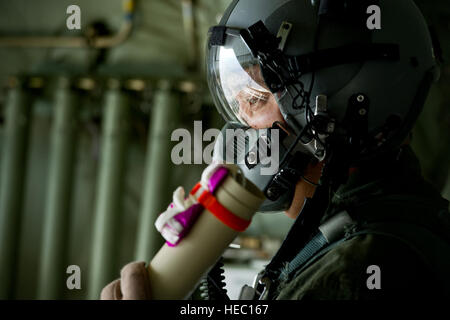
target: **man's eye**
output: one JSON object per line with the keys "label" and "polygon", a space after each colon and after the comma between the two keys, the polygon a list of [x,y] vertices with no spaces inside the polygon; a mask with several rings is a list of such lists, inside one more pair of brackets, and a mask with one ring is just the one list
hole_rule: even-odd
{"label": "man's eye", "polygon": [[266,92],[249,87],[248,87],[244,89],[244,90],[247,97],[247,101],[255,103],[259,101],[268,101],[268,100],[270,97],[270,92]]}
{"label": "man's eye", "polygon": [[247,99],[247,102],[252,105],[258,103],[256,102],[261,101],[257,98],[255,97],[251,97]]}

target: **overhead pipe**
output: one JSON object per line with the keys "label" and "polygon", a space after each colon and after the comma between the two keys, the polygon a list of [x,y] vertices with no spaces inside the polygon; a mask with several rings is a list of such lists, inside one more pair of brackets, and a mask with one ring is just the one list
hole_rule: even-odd
{"label": "overhead pipe", "polygon": [[12,299],[14,296],[14,285],[16,280],[18,265],[18,251],[20,235],[20,230],[23,202],[23,196],[25,177],[28,140],[30,121],[30,101],[29,97],[22,87],[18,79],[12,79],[6,103],[6,108],[4,140],[1,157],[0,204],[0,299]]}
{"label": "overhead pipe", "polygon": [[144,178],[144,186],[142,196],[142,201],[138,226],[137,243],[135,254],[135,259],[139,261],[150,261],[152,257],[156,254],[163,244],[163,241],[160,235],[156,230],[154,224],[158,216],[168,206],[167,199],[160,195],[170,194],[169,185],[171,174],[171,160],[170,156],[171,136],[171,132],[178,116],[179,104],[177,93],[172,90],[170,83],[164,81],[160,83],[160,87],[155,96],[150,122],[146,160],[146,170]]}
{"label": "overhead pipe", "polygon": [[38,285],[38,299],[62,299],[66,283],[64,279],[66,267],[66,255],[68,244],[68,235],[70,212],[70,202],[73,182],[72,181],[73,176],[76,135],[77,111],[75,101],[75,95],[72,90],[68,78],[61,78],[55,97],[54,114],[51,137],[51,145],[46,204],[44,215],[44,225]]}
{"label": "overhead pipe", "polygon": [[98,299],[102,288],[117,274],[115,270],[117,249],[119,244],[117,236],[120,219],[123,184],[124,167],[126,156],[129,115],[129,106],[125,93],[120,90],[120,84],[118,80],[110,80],[109,89],[106,95],[106,101],[103,115],[101,153],[99,175],[97,185],[95,214],[93,228],[93,242],[90,263],[88,290],[88,299]]}
{"label": "overhead pipe", "polygon": [[99,36],[91,39],[87,37],[65,37],[43,36],[26,36],[0,37],[0,47],[16,47],[29,48],[33,47],[42,48],[96,48],[98,49],[114,47],[124,42],[129,36],[133,27],[134,5],[135,4],[134,0],[123,0],[124,20],[118,33],[112,36]]}

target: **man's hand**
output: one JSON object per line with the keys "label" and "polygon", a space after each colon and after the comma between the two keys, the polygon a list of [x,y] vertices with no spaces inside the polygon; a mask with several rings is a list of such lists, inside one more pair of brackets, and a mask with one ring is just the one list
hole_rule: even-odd
{"label": "man's hand", "polygon": [[150,293],[150,284],[148,272],[144,262],[134,262],[125,266],[121,271],[121,277],[108,285],[101,291],[101,300],[149,300],[151,296]]}

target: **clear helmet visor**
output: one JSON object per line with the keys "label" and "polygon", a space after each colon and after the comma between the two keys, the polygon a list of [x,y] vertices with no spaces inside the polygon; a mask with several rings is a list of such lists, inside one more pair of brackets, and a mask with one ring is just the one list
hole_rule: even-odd
{"label": "clear helmet visor", "polygon": [[215,104],[226,121],[236,121],[253,128],[258,129],[269,128],[277,121],[283,121],[279,108],[274,96],[267,86],[263,78],[258,60],[254,59],[248,50],[239,38],[235,37],[230,37],[225,46],[214,46],[209,50],[208,59],[208,80],[210,88],[215,100]]}

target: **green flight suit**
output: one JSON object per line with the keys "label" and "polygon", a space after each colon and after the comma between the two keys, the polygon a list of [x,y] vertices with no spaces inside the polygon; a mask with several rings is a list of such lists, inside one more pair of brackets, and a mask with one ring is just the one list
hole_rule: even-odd
{"label": "green flight suit", "polygon": [[[305,300],[310,299],[338,300],[345,299],[399,299],[443,297],[442,278],[446,276],[435,272],[425,260],[408,244],[389,236],[368,233],[359,235],[341,243],[289,278],[282,278],[271,286],[269,298],[282,300],[299,299]],[[370,212],[369,216],[379,215],[381,221],[385,220],[389,223],[399,222],[399,230],[408,219],[423,225],[449,244],[450,224],[448,204],[433,187],[422,178],[418,161],[410,147],[404,147],[397,156],[363,165],[357,171],[350,175],[349,181],[335,192],[330,205],[322,221],[344,210],[348,212],[357,225],[366,219],[365,213]],[[374,265],[380,267],[379,280],[380,289],[369,289],[367,282],[372,273],[368,272],[368,267]],[[442,252],[442,259],[450,260],[450,252]],[[397,202],[394,206],[386,199],[396,198]]]}

